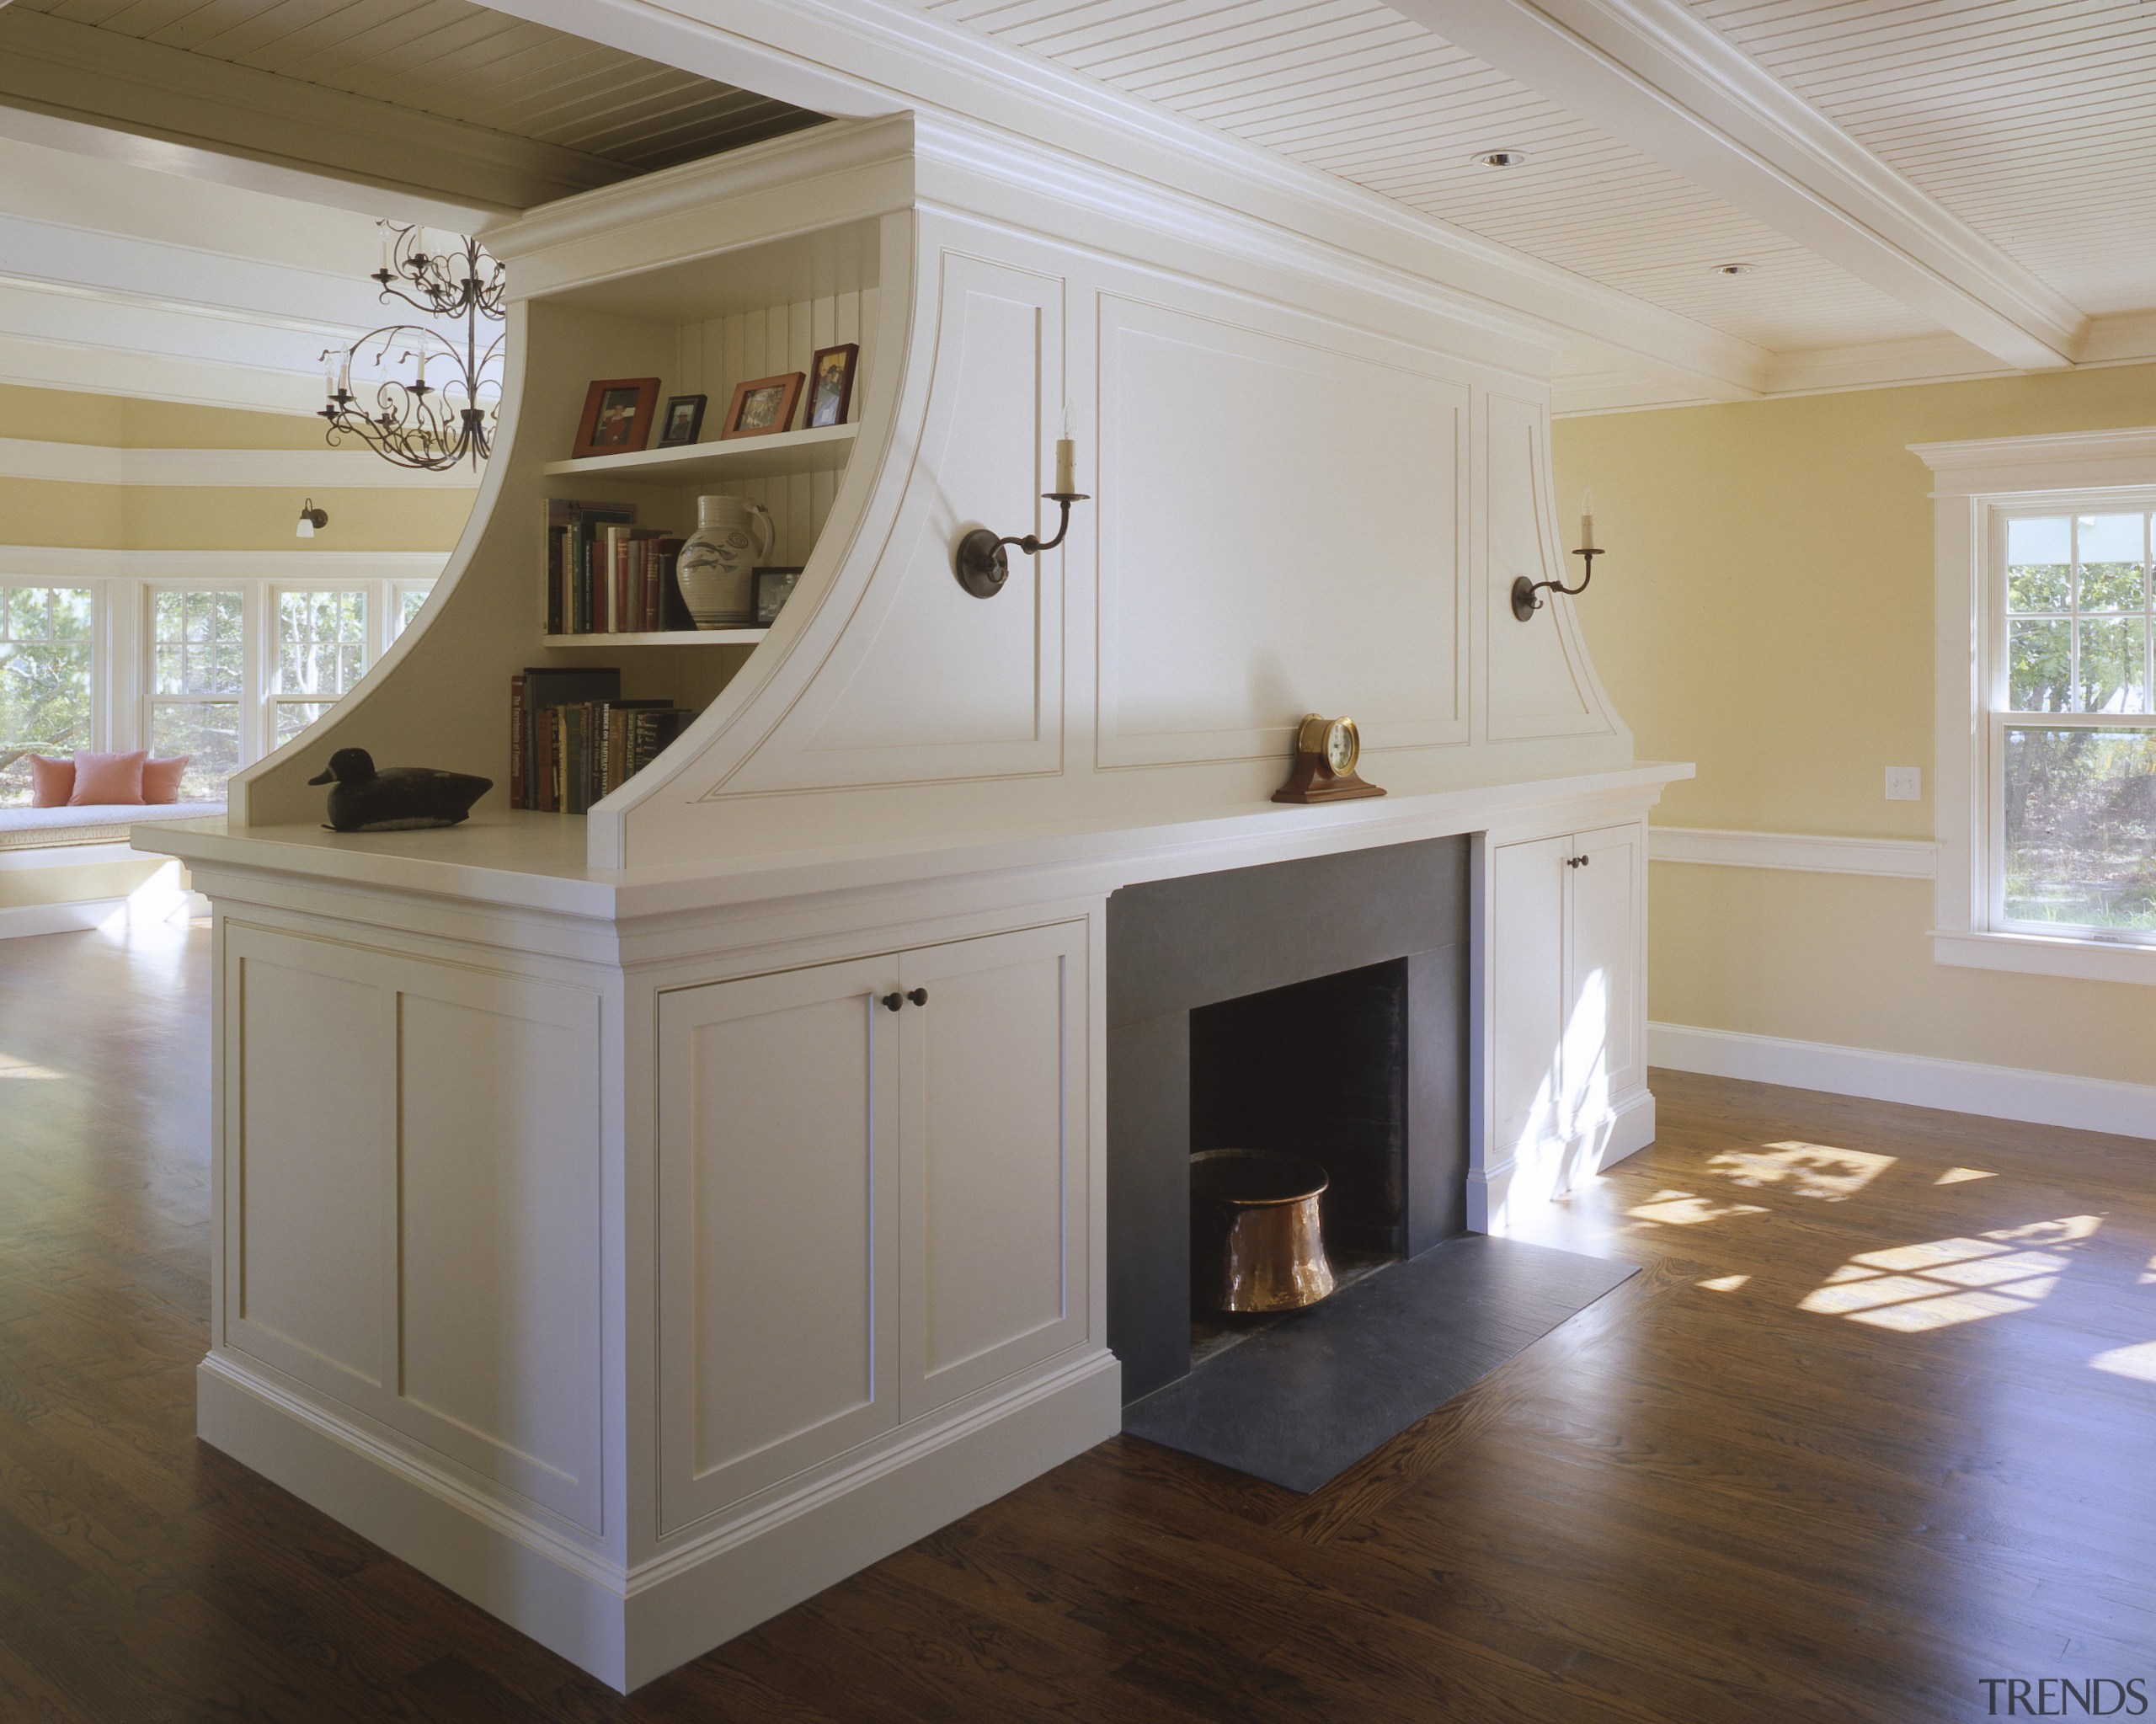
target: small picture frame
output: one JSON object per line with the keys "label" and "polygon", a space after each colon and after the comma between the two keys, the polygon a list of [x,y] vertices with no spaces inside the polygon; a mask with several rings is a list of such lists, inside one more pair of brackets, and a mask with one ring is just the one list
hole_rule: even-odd
{"label": "small picture frame", "polygon": [[808,403],[803,428],[819,428],[846,424],[858,360],[859,344],[849,343],[819,350],[813,357],[809,386]]}
{"label": "small picture frame", "polygon": [[753,588],[754,622],[757,627],[766,627],[773,623],[793,590],[803,570],[802,566],[759,566],[754,570]]}
{"label": "small picture frame", "polygon": [[660,446],[677,446],[693,444],[697,440],[708,399],[704,393],[670,398],[661,420]]}
{"label": "small picture frame", "polygon": [[736,387],[721,435],[721,440],[782,433],[790,429],[804,379],[803,373],[794,372],[743,382]]}
{"label": "small picture frame", "polygon": [[598,380],[590,385],[573,455],[574,458],[643,451],[650,445],[660,382],[657,377]]}

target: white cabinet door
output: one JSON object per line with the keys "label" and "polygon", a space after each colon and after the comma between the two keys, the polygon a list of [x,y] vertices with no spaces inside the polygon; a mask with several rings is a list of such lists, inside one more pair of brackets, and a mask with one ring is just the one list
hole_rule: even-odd
{"label": "white cabinet door", "polygon": [[1570,1111],[1574,1118],[1598,1118],[1613,1099],[1644,1081],[1642,972],[1639,947],[1643,831],[1636,822],[1575,835],[1572,854],[1581,861],[1566,871],[1570,901],[1567,932],[1566,1026],[1562,1068]]}
{"label": "white cabinet door", "polygon": [[1083,924],[1067,924],[911,951],[900,959],[905,989],[926,995],[901,1013],[905,1273],[903,1410],[911,1418],[1049,1357],[1083,1339],[1086,1309],[1085,1221],[1085,952]]}
{"label": "white cabinet door", "polygon": [[1493,1166],[1509,1162],[1516,1154],[1563,1131],[1561,1052],[1566,1034],[1565,938],[1569,858],[1573,852],[1569,836],[1493,846],[1489,881],[1492,953],[1492,1116],[1496,1136],[1488,1153]]}
{"label": "white cabinet door", "polygon": [[895,1081],[900,1016],[878,1003],[899,981],[894,958],[836,964],[666,993],[660,1004],[659,1329],[660,1524],[670,1531],[891,1428],[897,1421],[899,1087]]}

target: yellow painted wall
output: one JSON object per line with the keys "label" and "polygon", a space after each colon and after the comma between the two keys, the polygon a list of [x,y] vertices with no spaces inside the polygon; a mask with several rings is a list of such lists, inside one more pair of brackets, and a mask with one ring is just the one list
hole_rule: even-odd
{"label": "yellow painted wall", "polygon": [[[277,550],[289,552],[449,551],[469,515],[474,489],[426,487],[339,488],[314,499],[330,511],[330,525],[311,541],[297,540],[294,531],[304,494],[290,488],[152,487],[0,478],[0,543],[137,550]],[[304,417],[122,399],[82,392],[0,385],[0,437],[126,448],[312,449],[325,447],[323,426]]]}
{"label": "yellow painted wall", "polygon": [[[2027,376],[1559,421],[1555,472],[1565,513],[1592,486],[1598,536],[1610,550],[1578,610],[1598,669],[1643,757],[1696,761],[1697,779],[1672,786],[1654,819],[1666,825],[1928,840],[1934,835],[1932,513],[1928,472],[1908,444],[2156,424],[2156,366]],[[2156,989],[1940,967],[1929,956],[1929,883],[1657,863],[1651,870],[1650,1016],[1659,1022],[2148,1083],[2156,1082]],[[1926,795],[1920,803],[1884,801],[1884,767],[1922,766]]]}

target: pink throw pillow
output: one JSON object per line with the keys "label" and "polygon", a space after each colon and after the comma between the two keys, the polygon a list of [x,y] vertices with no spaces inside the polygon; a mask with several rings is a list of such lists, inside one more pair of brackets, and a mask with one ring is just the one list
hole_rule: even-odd
{"label": "pink throw pillow", "polygon": [[67,805],[74,787],[75,770],[72,760],[56,760],[33,754],[29,755],[33,808],[56,808]]}
{"label": "pink throw pillow", "polygon": [[148,757],[147,750],[120,753],[98,753],[77,750],[73,758],[75,782],[68,805],[141,805],[143,802],[143,766]]}
{"label": "pink throw pillow", "polygon": [[145,804],[169,804],[177,803],[183,777],[191,755],[183,755],[167,759],[147,759],[142,768],[141,796]]}

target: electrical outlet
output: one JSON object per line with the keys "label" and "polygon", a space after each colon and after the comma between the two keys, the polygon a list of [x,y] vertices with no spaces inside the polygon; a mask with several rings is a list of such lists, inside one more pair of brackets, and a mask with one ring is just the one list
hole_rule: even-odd
{"label": "electrical outlet", "polygon": [[1919,801],[1922,798],[1921,769],[1914,766],[1889,766],[1885,769],[1885,798],[1889,800],[1903,801]]}

